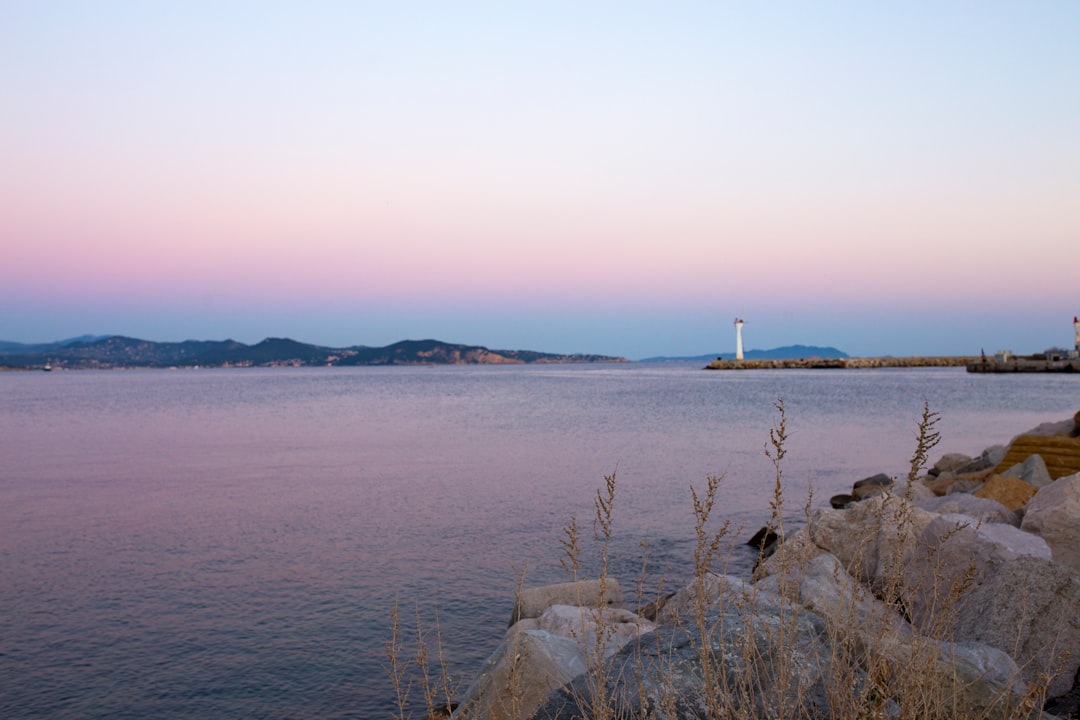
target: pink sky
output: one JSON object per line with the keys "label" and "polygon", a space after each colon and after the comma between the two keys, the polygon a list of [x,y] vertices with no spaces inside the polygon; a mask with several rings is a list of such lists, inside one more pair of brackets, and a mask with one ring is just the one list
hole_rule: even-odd
{"label": "pink sky", "polygon": [[102,5],[14,3],[0,13],[0,339],[39,341],[86,333],[121,333],[162,340],[283,335],[331,345],[380,344],[420,335],[497,346],[644,356],[729,351],[731,317],[745,314],[750,347],[803,343],[836,345],[855,354],[956,353],[1001,345],[1028,352],[1070,340],[1080,258],[1080,100],[1070,68],[1080,67],[1080,9],[1065,3],[1023,9],[981,4],[976,15],[931,4],[874,9],[846,4],[786,7],[787,13],[705,4],[580,10],[574,4],[538,11],[468,4],[456,9],[377,9],[331,2],[322,14],[289,5],[246,16],[238,5],[199,4],[165,10],[122,2]]}

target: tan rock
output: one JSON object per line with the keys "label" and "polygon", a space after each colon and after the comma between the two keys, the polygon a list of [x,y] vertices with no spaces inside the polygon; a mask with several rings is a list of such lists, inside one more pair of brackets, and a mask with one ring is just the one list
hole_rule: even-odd
{"label": "tan rock", "polygon": [[1033,497],[1037,491],[1035,487],[1020,479],[1007,477],[995,474],[988,478],[982,488],[973,494],[977,497],[988,498],[998,502],[1007,508],[1014,511],[1025,506],[1029,499]]}
{"label": "tan rock", "polygon": [[993,474],[993,468],[987,468],[979,471],[964,473],[956,473],[952,471],[942,471],[937,477],[929,476],[924,480],[924,484],[938,496],[944,496],[958,491],[969,492],[968,488],[977,487]]}
{"label": "tan rock", "polygon": [[1027,434],[1016,437],[1009,447],[1003,461],[997,467],[994,473],[1000,473],[1019,463],[1023,463],[1030,456],[1036,454],[1041,455],[1051,478],[1056,479],[1080,472],[1080,438],[1061,435],[1048,436],[1032,434]]}
{"label": "tan rock", "polygon": [[937,496],[943,496],[947,494],[948,490],[956,480],[956,474],[951,470],[943,470],[935,476],[927,476],[923,483]]}

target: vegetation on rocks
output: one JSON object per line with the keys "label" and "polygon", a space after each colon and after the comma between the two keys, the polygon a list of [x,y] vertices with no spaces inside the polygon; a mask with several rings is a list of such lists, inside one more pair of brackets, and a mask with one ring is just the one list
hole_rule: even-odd
{"label": "vegetation on rocks", "polygon": [[[387,645],[388,671],[398,693],[397,718],[404,720],[418,706],[418,716],[484,720],[792,718],[796,719],[977,718],[1002,720],[1080,716],[1080,554],[1076,551],[1080,522],[1080,468],[1013,451],[1024,435],[1007,448],[991,448],[976,458],[951,453],[927,467],[938,440],[937,415],[925,406],[907,476],[899,480],[880,475],[856,483],[851,493],[833,497],[831,507],[814,510],[808,497],[804,524],[795,530],[785,527],[783,470],[787,436],[785,407],[780,400],[766,452],[776,470],[770,519],[751,542],[759,556],[752,578],[717,574],[731,528],[714,517],[724,478],[707,477],[703,488],[690,488],[695,568],[686,585],[672,592],[635,585],[636,612],[627,611],[621,584],[607,572],[618,482],[613,474],[596,494],[593,527],[600,560],[595,577],[582,578],[583,538],[575,517],[566,525],[562,546],[567,584],[518,590],[516,608],[503,641],[466,689],[453,686],[445,673],[432,670],[427,638],[421,636],[412,663],[419,669],[422,703],[412,701],[397,609]],[[1080,412],[1074,421],[1043,429],[1044,446],[1056,448],[1080,439]]]}

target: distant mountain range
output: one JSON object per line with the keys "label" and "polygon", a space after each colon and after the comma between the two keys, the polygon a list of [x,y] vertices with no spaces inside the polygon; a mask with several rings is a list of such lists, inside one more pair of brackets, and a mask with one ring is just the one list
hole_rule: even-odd
{"label": "distant mountain range", "polygon": [[[744,359],[795,359],[818,358],[848,358],[848,354],[833,347],[828,347],[797,345],[791,345],[765,350],[750,350],[744,352]],[[731,353],[673,357],[661,356],[644,359],[640,362],[674,362],[679,361],[710,362],[718,358],[727,359],[734,359],[735,353]]]}
{"label": "distant mountain range", "polygon": [[268,338],[254,345],[247,345],[233,340],[213,341],[155,342],[120,336],[86,336],[47,344],[28,344],[0,341],[0,367],[33,369],[38,368],[75,368],[252,367],[391,365],[561,363],[624,362],[624,358],[599,355],[580,354],[564,355],[522,350],[491,350],[485,347],[446,343],[436,340],[406,340],[384,347],[355,346],[344,348],[333,348],[308,344],[285,338]]}

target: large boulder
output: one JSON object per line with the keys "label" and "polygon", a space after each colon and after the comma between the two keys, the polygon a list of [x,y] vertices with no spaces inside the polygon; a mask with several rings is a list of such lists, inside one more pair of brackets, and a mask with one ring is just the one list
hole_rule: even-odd
{"label": "large boulder", "polygon": [[764,577],[753,585],[759,590],[776,596],[783,595],[825,618],[836,636],[850,637],[863,643],[884,633],[904,635],[909,634],[909,625],[895,608],[876,598],[843,568],[839,560],[832,553],[823,552],[793,568],[793,574],[778,572]]}
{"label": "large boulder", "polygon": [[921,631],[946,639],[951,639],[952,621],[970,589],[983,583],[1007,563],[1020,557],[1027,556],[1049,561],[1052,553],[1045,540],[1010,525],[990,523],[981,525],[966,515],[941,515],[934,518],[924,529],[916,542],[906,550],[902,570],[901,595],[914,626]]}
{"label": "large boulder", "polygon": [[752,597],[742,604],[728,603],[708,611],[701,624],[660,627],[639,646],[628,647],[615,656],[600,681],[595,676],[584,675],[552,695],[536,715],[549,720],[597,717],[596,706],[602,703],[613,711],[608,717],[679,717],[754,717],[816,719],[825,720],[843,714],[833,705],[849,693],[835,693],[830,678],[832,655],[823,620],[811,613]]}
{"label": "large boulder", "polygon": [[1053,698],[1069,692],[1080,664],[1080,579],[1070,568],[1041,557],[1019,556],[998,566],[991,575],[970,590],[959,605],[951,629],[956,640],[981,642],[1011,654],[1020,666],[1024,680],[1030,684],[1040,684],[1046,678],[1047,696]]}
{"label": "large boulder", "polygon": [[536,619],[523,619],[508,630],[502,642],[485,663],[463,698],[453,717],[471,720],[525,720],[531,717],[547,695],[611,656],[622,647],[653,629],[653,624],[625,610],[552,605]]}
{"label": "large boulder", "polygon": [[656,624],[660,626],[694,625],[697,618],[712,611],[721,610],[726,606],[742,605],[752,601],[757,602],[767,602],[776,606],[782,602],[779,594],[736,577],[706,572],[701,578],[697,578],[671,596],[657,615]]}
{"label": "large boulder", "polygon": [[1045,540],[1051,549],[1055,561],[1067,566],[1080,573],[1080,472],[1060,479],[1041,489],[1028,503],[1021,528],[1026,531],[1037,534]]}
{"label": "large boulder", "polygon": [[917,631],[938,638],[960,642],[982,642],[1012,655],[1021,668],[1024,681],[1036,685],[1049,676],[1049,697],[1068,691],[1080,660],[1080,577],[1052,560],[1050,548],[1042,538],[1005,524],[977,524],[964,515],[941,515],[927,525],[915,546],[906,554],[901,595]]}
{"label": "large boulder", "polygon": [[821,509],[813,514],[808,525],[809,540],[819,548],[836,556],[845,570],[861,581],[878,590],[897,573],[906,549],[937,515],[921,509],[905,499],[886,493],[855,505],[845,510]]}

